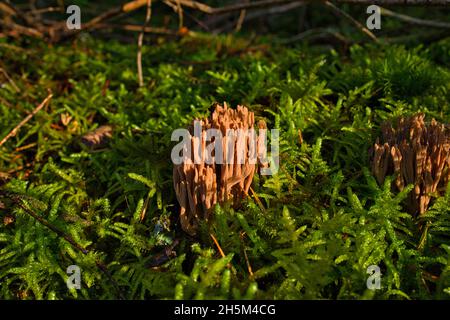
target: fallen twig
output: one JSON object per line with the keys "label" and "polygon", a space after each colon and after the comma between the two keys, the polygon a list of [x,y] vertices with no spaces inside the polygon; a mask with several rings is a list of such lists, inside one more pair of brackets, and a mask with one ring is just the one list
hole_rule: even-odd
{"label": "fallen twig", "polygon": [[240,235],[240,237],[242,248],[244,255],[245,260],[247,265],[247,269],[251,278],[253,278],[254,274],[248,257],[245,246],[244,239],[246,233],[245,232],[241,232]]}
{"label": "fallen twig", "polygon": [[368,5],[372,4],[381,5],[397,5],[420,6],[446,6],[450,5],[450,0],[336,0],[335,2],[354,4]]}
{"label": "fallen twig", "polygon": [[[235,32],[239,32],[241,29],[243,24],[246,17],[247,10],[246,9],[242,9],[240,12],[235,28]],[[250,1],[246,0],[245,1],[245,3],[248,3]]]}
{"label": "fallen twig", "polygon": [[[306,38],[313,39],[321,38],[325,37],[329,35],[341,42],[346,44],[350,43],[350,40],[340,33],[330,28],[316,28],[314,29],[310,29],[289,38],[280,40],[279,43],[282,44],[288,44],[306,39]],[[300,134],[299,137],[301,137]]]}
{"label": "fallen twig", "polygon": [[[72,238],[40,216],[32,209],[25,205],[20,195],[0,190],[0,196],[2,196],[9,199],[37,221],[55,233],[66,241],[74,248],[81,252],[83,255],[87,255],[90,251],[79,244]],[[97,267],[106,275],[115,288],[120,299],[124,299],[120,289],[116,281],[112,277],[109,273],[106,266],[102,263],[97,260],[95,262]]]}
{"label": "fallen twig", "polygon": [[237,11],[241,11],[247,9],[251,9],[269,6],[274,6],[286,3],[293,2],[306,2],[299,0],[265,0],[250,2],[239,3],[216,8],[212,7],[196,1],[186,0],[179,0],[180,4],[184,6],[192,8],[203,12],[209,14],[218,14]]}
{"label": "fallen twig", "polygon": [[[0,36],[12,36],[17,37],[21,35],[25,35],[40,38],[47,38],[54,43],[76,35],[81,32],[98,28],[107,21],[117,17],[134,11],[146,5],[148,0],[133,0],[109,10],[93,18],[82,25],[81,29],[75,30],[67,30],[65,21],[48,22],[38,18],[40,13],[33,9],[27,12],[23,12],[5,1],[0,1],[0,12],[6,17],[0,21],[4,28]],[[189,13],[183,11],[182,7],[190,8],[194,10],[202,12],[209,15],[221,15],[238,11],[242,13],[235,28],[239,30],[245,18],[249,17],[247,10],[261,8],[275,8],[290,4],[323,3],[331,8],[337,13],[348,19],[363,32],[373,40],[377,41],[375,35],[348,14],[342,11],[329,1],[321,0],[262,0],[247,2],[241,2],[221,7],[212,7],[199,1],[189,0],[161,0],[167,5],[171,6],[179,15],[180,26],[183,26],[183,15]],[[450,6],[450,0],[336,0],[332,2],[339,4],[343,3],[367,5],[370,4],[414,6],[412,5],[433,6]],[[410,22],[427,26],[449,28],[447,23],[424,21],[402,15],[395,14],[391,14],[391,16]],[[56,7],[49,7],[48,12],[57,11]],[[17,18],[24,24],[17,24]],[[44,13],[47,9],[39,9]],[[206,28],[201,24],[202,28]]]}
{"label": "fallen twig", "polygon": [[20,128],[24,125],[49,102],[53,96],[54,95],[50,93],[38,107],[37,107],[25,118],[11,131],[0,141],[0,147],[8,140],[12,137],[16,135]]}
{"label": "fallen twig", "polygon": [[[249,9],[272,6],[294,2],[329,2],[322,0],[262,0],[245,3],[239,3],[216,8],[197,1],[187,0],[177,0],[181,5],[201,11],[208,14],[218,14],[227,12],[240,11],[245,9]],[[432,0],[434,1],[426,0],[335,0],[336,3],[370,4],[395,5],[425,5],[446,6],[450,6],[450,0]],[[141,2],[144,0],[138,0],[136,2]]]}
{"label": "fallen twig", "polygon": [[165,29],[167,28],[153,27],[148,27],[142,28],[142,25],[138,25],[126,24],[128,25],[112,24],[103,23],[96,26],[96,29],[107,29],[107,28],[124,30],[125,31],[136,32],[140,32],[144,31],[146,33],[162,35],[166,35],[175,36],[179,35],[179,31],[175,30]]}
{"label": "fallen twig", "polygon": [[210,236],[218,249],[221,256],[224,257],[225,257],[225,255],[217,240],[213,234],[211,233],[210,232]]}
{"label": "fallen twig", "polygon": [[139,86],[142,87],[144,86],[143,72],[142,69],[142,49],[145,30],[150,20],[151,16],[151,7],[152,1],[150,0],[146,0],[147,2],[147,9],[145,21],[140,34],[139,33],[138,42],[137,65],[138,73]]}
{"label": "fallen twig", "polygon": [[10,28],[4,31],[6,35],[16,37],[20,35],[26,35],[31,37],[40,38],[44,38],[44,34],[40,31],[36,29],[30,27],[26,27],[13,22],[7,22],[4,19],[0,20],[2,25],[7,26]]}
{"label": "fallen twig", "polygon": [[20,90],[13,80],[9,75],[4,69],[0,67],[0,73],[4,73],[3,74],[8,81],[14,89],[16,92],[20,92]]}
{"label": "fallen twig", "polygon": [[443,28],[450,29],[450,23],[445,22],[428,20],[416,18],[406,15],[397,13],[387,9],[383,8],[381,8],[381,14],[387,16],[413,24],[417,25],[430,27],[437,28]]}
{"label": "fallen twig", "polygon": [[396,37],[384,37],[382,41],[388,44],[399,43],[415,42],[419,42],[422,44],[427,44],[448,37],[448,33],[444,30],[438,30],[434,29],[433,31],[423,32],[417,32],[413,34],[400,36]]}
{"label": "fallen twig", "polygon": [[30,26],[33,26],[35,22],[34,19],[33,19],[29,17],[14,5],[8,2],[3,1],[1,2],[0,3],[0,11],[3,11],[6,15],[14,17],[17,17]]}
{"label": "fallen twig", "polygon": [[378,43],[378,38],[369,30],[351,16],[344,11],[335,6],[334,4],[329,1],[325,1],[324,4],[328,7],[332,9],[335,13],[346,18],[350,21],[362,32],[368,36],[373,40]]}
{"label": "fallen twig", "polygon": [[[306,5],[307,3],[302,2],[298,1],[299,2],[294,2],[285,4],[278,6],[272,7],[256,10],[252,12],[246,13],[245,17],[245,21],[247,22],[261,17],[265,17],[269,15],[281,14]],[[232,22],[224,25],[219,28],[214,30],[213,33],[218,33],[234,28],[236,23]],[[219,18],[217,22],[221,22]]]}

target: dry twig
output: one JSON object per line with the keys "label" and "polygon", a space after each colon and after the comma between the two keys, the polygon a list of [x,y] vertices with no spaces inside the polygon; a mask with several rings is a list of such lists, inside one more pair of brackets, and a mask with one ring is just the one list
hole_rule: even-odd
{"label": "dry twig", "polygon": [[4,69],[0,67],[0,73],[2,73],[9,82],[16,92],[20,92],[20,90],[16,84],[6,71],[5,69],[4,71]]}
{"label": "dry twig", "polygon": [[[79,251],[84,255],[89,254],[90,250],[83,247],[78,243],[71,237],[52,224],[42,217],[27,205],[26,205],[20,195],[0,190],[0,196],[10,199],[14,203],[23,210],[29,215],[41,224],[49,229],[70,244],[74,248]],[[98,260],[95,261],[97,267],[106,275],[116,290],[119,298],[124,300],[124,298],[118,285],[109,272],[104,264]]]}
{"label": "dry twig", "polygon": [[[46,11],[50,12],[58,10],[58,8],[52,7],[45,9],[36,10],[32,8],[30,12],[23,12],[8,2],[0,1],[0,13],[3,17],[0,14],[0,21],[3,27],[1,35],[17,37],[23,35],[40,38],[47,38],[53,42],[56,42],[76,35],[83,31],[100,28],[106,21],[134,11],[146,5],[148,0],[133,0],[109,10],[95,17],[83,24],[81,29],[77,30],[67,30],[65,21],[54,22],[41,20],[40,14]],[[190,0],[161,0],[166,4],[172,7],[179,15],[180,26],[183,26],[183,14],[190,16],[187,12],[183,12],[183,7],[190,8],[211,15],[222,15],[239,11],[241,14],[235,29],[239,30],[246,15],[246,10],[261,8],[272,8],[282,7],[291,4],[295,7],[297,5],[315,2],[319,3],[323,3],[331,8],[337,13],[348,19],[362,31],[369,36],[372,40],[377,41],[375,36],[360,23],[328,1],[320,0],[262,0],[237,3],[220,7],[212,7],[201,2]],[[339,4],[341,3],[360,4],[366,5],[370,4],[389,5],[423,5],[450,6],[450,0],[379,0],[335,0],[334,2]],[[392,13],[391,16],[413,23],[436,27],[442,27],[447,28],[447,24],[442,22],[426,21]],[[204,28],[204,24],[198,23]],[[191,16],[195,21],[196,18]]]}
{"label": "dry twig", "polygon": [[12,137],[15,136],[22,126],[26,124],[30,119],[44,107],[46,106],[53,96],[54,95],[50,93],[38,107],[37,107],[25,118],[11,131],[0,141],[0,147],[7,141]]}
{"label": "dry twig", "polygon": [[225,255],[219,243],[213,234],[211,232],[210,236],[218,249],[220,254],[222,258],[226,256]]}
{"label": "dry twig", "polygon": [[334,4],[329,1],[325,1],[324,4],[330,8],[337,14],[344,17],[350,21],[362,32],[368,36],[373,40],[378,43],[378,38],[369,30],[363,25],[352,17],[349,14],[335,6]]}
{"label": "dry twig", "polygon": [[144,86],[143,72],[142,69],[142,49],[144,36],[145,32],[145,28],[146,28],[150,20],[151,16],[151,8],[152,0],[146,0],[147,2],[147,8],[145,22],[142,28],[142,31],[139,36],[138,41],[137,65],[138,72],[139,86],[142,87]]}
{"label": "dry twig", "polygon": [[400,14],[384,8],[381,8],[381,14],[387,16],[401,20],[411,24],[422,26],[437,28],[441,28],[448,29],[450,28],[450,23],[443,22],[439,21],[434,21],[430,20],[420,19],[408,16],[409,15]]}

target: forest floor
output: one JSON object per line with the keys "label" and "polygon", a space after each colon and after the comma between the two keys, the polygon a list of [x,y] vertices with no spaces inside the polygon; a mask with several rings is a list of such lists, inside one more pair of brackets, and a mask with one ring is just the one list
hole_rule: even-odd
{"label": "forest floor", "polygon": [[[143,49],[144,86],[139,88],[136,67],[136,46],[82,36],[71,43],[52,46],[34,40],[19,44],[0,42],[0,139],[4,138],[51,93],[51,97],[19,130],[0,146],[0,299],[134,299],[153,298],[216,299],[450,299],[450,192],[434,197],[427,212],[417,219],[404,210],[405,191],[397,194],[391,186],[392,178],[379,187],[371,173],[369,151],[379,136],[381,123],[423,111],[428,122],[433,118],[443,123],[450,123],[450,37],[426,47],[406,47],[394,45],[354,45],[342,52],[315,46],[285,46],[266,43],[264,39],[249,40],[241,37],[199,35],[176,41],[159,41]],[[224,205],[215,208],[212,220],[202,225],[198,236],[189,236],[180,228],[179,209],[172,182],[171,135],[174,129],[187,127],[194,118],[208,116],[211,104],[217,101],[245,105],[272,128],[280,129],[280,169],[277,175],[265,177],[256,176],[252,186],[253,192],[237,210]],[[67,268],[72,265],[81,267],[81,290],[66,288]],[[367,289],[368,266],[379,266],[381,273],[381,287],[376,291]],[[106,125],[111,137],[95,129]]]}

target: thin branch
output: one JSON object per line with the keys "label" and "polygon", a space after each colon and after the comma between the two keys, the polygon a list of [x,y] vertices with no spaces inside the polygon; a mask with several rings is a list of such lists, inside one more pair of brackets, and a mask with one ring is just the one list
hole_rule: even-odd
{"label": "thin branch", "polygon": [[251,278],[253,278],[254,274],[248,257],[245,246],[244,239],[246,233],[245,232],[241,232],[240,234],[240,238],[242,247],[242,250],[244,254],[245,260],[247,265],[247,269]]}
{"label": "thin branch", "polygon": [[[182,7],[180,3],[178,1],[177,4],[172,3],[173,0],[163,0],[163,3],[171,8],[178,16],[179,23],[178,24],[179,32],[183,25],[184,15],[185,15],[191,19],[196,23],[203,29],[207,31],[210,31],[207,25],[202,22],[192,15],[187,12],[184,12]],[[180,14],[180,10],[182,11]]]}
{"label": "thin branch", "polygon": [[24,203],[20,196],[16,194],[12,194],[4,191],[0,191],[0,195],[2,195],[11,200],[28,214],[40,223],[55,233],[62,238],[72,246],[79,251],[84,254],[88,254],[88,250],[84,248],[68,235],[63,232],[43,218],[33,210],[24,204]]}
{"label": "thin branch", "polygon": [[[260,209],[263,213],[266,213],[266,210],[264,206],[256,193],[252,188],[251,186],[250,189],[250,190],[253,196],[256,203]],[[251,197],[248,194],[246,195],[249,197]]]}
{"label": "thin branch", "polygon": [[11,5],[7,3],[2,1],[1,3],[0,1],[0,11],[4,12],[6,15],[11,16],[16,16],[17,14],[15,8],[11,6]]}
{"label": "thin branch", "polygon": [[37,113],[45,106],[46,106],[53,96],[54,95],[50,93],[41,104],[37,107],[25,118],[10,132],[0,141],[0,147],[8,140],[12,137],[15,136],[22,126],[24,125]]}
{"label": "thin branch", "polygon": [[279,41],[280,44],[289,44],[294,42],[301,41],[308,38],[311,39],[323,38],[327,36],[331,36],[341,42],[347,44],[351,42],[340,33],[330,28],[317,28],[315,29],[310,29],[296,35],[290,38],[284,39]]}
{"label": "thin branch", "polygon": [[162,35],[166,35],[175,36],[180,34],[177,30],[172,30],[164,28],[156,27],[148,27],[148,26],[143,29],[141,25],[135,25],[129,24],[125,25],[115,24],[102,23],[98,25],[97,24],[96,29],[107,29],[109,28],[114,29],[118,29],[126,31],[135,32],[140,32],[144,31],[145,33]]}
{"label": "thin branch", "polygon": [[180,4],[179,0],[176,0],[177,9],[179,17],[179,29],[180,31],[183,26],[184,26],[184,22],[183,11],[181,4]]}
{"label": "thin branch", "polygon": [[163,0],[163,3],[170,7],[175,13],[178,13],[178,6],[175,4],[170,1],[172,0]]}
{"label": "thin branch", "polygon": [[[178,0],[181,5],[201,11],[208,14],[216,14],[235,11],[240,11],[244,9],[250,9],[269,6],[274,6],[286,3],[297,2],[328,2],[321,0],[306,0],[302,1],[298,0],[263,0],[246,3],[241,3],[215,8],[197,1],[189,0]],[[370,4],[393,5],[419,5],[450,6],[450,0],[374,0],[335,0],[336,3]]]}
{"label": "thin branch", "polygon": [[418,6],[450,6],[450,0],[337,0],[334,2],[340,3],[359,4],[364,5],[368,5],[373,4],[386,6],[387,5],[395,5]]}
{"label": "thin branch", "polygon": [[8,16],[17,17],[30,26],[33,26],[35,21],[22,12],[22,11],[12,4],[8,2],[4,1],[0,2],[0,11],[2,11],[8,15]]}
{"label": "thin branch", "polygon": [[245,19],[246,15],[246,9],[245,9],[241,10],[241,11],[237,21],[235,29],[235,32],[239,32],[241,29]]}
{"label": "thin branch", "polygon": [[[32,209],[25,205],[20,195],[5,191],[0,190],[0,195],[9,199],[22,209],[29,215],[41,224],[45,226],[67,242],[74,248],[81,252],[83,255],[87,255],[90,251],[79,244],[71,237],[53,225],[43,218]],[[98,268],[106,275],[116,290],[118,295],[120,299],[124,299],[120,289],[116,281],[112,277],[108,271],[106,266],[98,260],[96,259],[95,263]]]}
{"label": "thin branch", "polygon": [[4,71],[4,69],[0,67],[0,73],[4,73],[3,74],[8,81],[9,81],[11,85],[14,89],[16,92],[20,92],[20,90],[16,84],[6,71],[5,69]]}
{"label": "thin branch", "polygon": [[433,42],[438,41],[448,36],[448,32],[442,29],[438,30],[434,29],[434,30],[423,32],[417,32],[413,34],[394,37],[383,37],[383,42],[388,44],[403,43],[412,42],[417,43],[419,40],[423,44],[428,44]]}
{"label": "thin branch", "polygon": [[411,17],[407,15],[396,13],[387,9],[383,8],[381,8],[381,14],[387,16],[394,18],[413,24],[422,26],[426,26],[436,28],[444,28],[449,29],[450,27],[450,23],[443,22],[439,21],[435,21],[427,20]]}
{"label": "thin branch", "polygon": [[204,23],[198,19],[193,15],[189,14],[189,12],[184,12],[184,16],[185,15],[191,19],[196,23],[203,29],[204,29],[204,30],[209,32],[210,30],[208,26]]}
{"label": "thin branch", "polygon": [[211,232],[210,235],[210,236],[218,249],[219,252],[222,257],[225,257],[225,255],[219,243],[215,237]]}
{"label": "thin branch", "polygon": [[[109,10],[95,17],[82,25],[82,28],[77,30],[67,30],[65,22],[55,22],[49,27],[38,23],[34,17],[24,13],[5,1],[0,1],[0,12],[6,14],[7,21],[1,23],[9,28],[3,34],[12,36],[25,35],[41,38],[48,36],[52,42],[56,42],[79,34],[81,31],[94,29],[106,21],[131,12],[136,10],[146,5],[147,0],[133,0]],[[242,13],[239,22],[243,21],[244,11],[245,10],[267,7],[275,7],[293,3],[311,3],[316,2],[331,5],[335,11],[352,21],[357,27],[375,41],[376,37],[359,23],[344,12],[339,9],[329,1],[319,0],[259,0],[246,3],[244,2],[228,5],[221,7],[212,7],[201,2],[190,0],[162,0],[165,4],[176,3],[178,15],[181,13],[180,7],[185,7],[200,11],[209,15],[217,15],[239,11]],[[392,5],[403,5],[450,6],[450,0],[335,0],[334,2],[339,4],[343,3],[367,5],[369,4]],[[13,18],[18,18],[24,21],[25,25],[20,25],[13,23]]]}
{"label": "thin branch", "polygon": [[264,0],[245,3],[241,3],[215,8],[196,1],[186,0],[178,0],[182,5],[188,7],[201,11],[208,14],[219,14],[228,12],[239,11],[246,9],[251,9],[269,6],[274,6],[286,3],[293,2],[305,2],[298,0]]}
{"label": "thin branch", "polygon": [[[298,2],[288,3],[283,5],[261,9],[250,12],[246,14],[245,19],[247,22],[264,16],[280,14],[306,5],[308,3]],[[226,24],[217,29],[212,32],[219,33],[224,31],[229,30],[235,27],[235,22],[230,23]]]}
{"label": "thin branch", "polygon": [[40,15],[44,13],[58,12],[62,12],[61,7],[46,7],[48,8],[34,9],[30,12],[35,15]]}
{"label": "thin branch", "polygon": [[[109,20],[118,16],[122,14],[130,12],[136,10],[145,5],[147,0],[135,0],[125,4],[121,6],[115,7],[93,18],[87,22],[83,24],[81,29],[71,30],[66,30],[66,23],[57,23],[49,30],[49,34],[53,35],[52,39],[57,40],[63,39],[65,38],[76,35],[82,31],[89,30],[95,28],[104,21]],[[62,34],[57,34],[57,30],[61,30]]]}
{"label": "thin branch", "polygon": [[341,16],[342,16],[350,21],[362,32],[368,36],[373,40],[378,43],[378,38],[369,30],[366,27],[356,20],[354,18],[344,11],[335,6],[334,4],[329,1],[325,1],[324,4],[328,7],[332,9],[335,13]]}
{"label": "thin branch", "polygon": [[10,30],[4,30],[6,31],[6,35],[13,36],[17,37],[17,36],[22,34],[25,35],[37,38],[44,38],[44,34],[41,32],[33,28],[20,25],[13,22],[7,22],[3,19],[1,19],[1,24],[5,25],[3,26],[9,27]]}
{"label": "thin branch", "polygon": [[147,8],[145,20],[141,33],[139,34],[138,41],[137,65],[138,72],[139,86],[142,87],[144,86],[143,72],[142,69],[142,49],[145,30],[150,20],[151,16],[151,7],[152,1],[150,0],[146,0],[147,2]]}
{"label": "thin branch", "polygon": [[184,12],[180,3],[178,0],[163,0],[163,3],[170,7],[178,16],[179,20],[179,31],[184,25]]}

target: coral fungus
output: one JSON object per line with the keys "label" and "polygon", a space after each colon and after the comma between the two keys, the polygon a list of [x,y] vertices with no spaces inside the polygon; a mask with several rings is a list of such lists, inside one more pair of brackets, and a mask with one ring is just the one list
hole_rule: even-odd
{"label": "coral fungus", "polygon": [[407,118],[399,118],[395,129],[390,122],[382,125],[382,141],[377,139],[372,152],[372,169],[373,173],[380,184],[384,182],[386,176],[395,174],[395,184],[397,189],[401,191],[410,183],[415,187],[408,196],[407,209],[412,215],[423,214],[429,206],[432,195],[443,193],[450,179],[450,129],[444,125],[439,123],[433,119],[430,123],[425,123],[423,113]]}
{"label": "coral fungus", "polygon": [[[230,201],[236,206],[247,195],[256,170],[256,158],[260,159],[265,152],[264,144],[261,138],[257,138],[254,128],[254,113],[243,106],[239,106],[235,109],[228,108],[226,104],[222,105],[214,104],[215,109],[208,119],[195,120],[193,125],[189,128],[190,136],[190,143],[189,148],[194,151],[180,164],[175,164],[173,171],[173,181],[178,201],[181,207],[180,217],[183,230],[192,235],[196,233],[199,220],[207,220],[215,204]],[[195,122],[201,125],[200,135],[195,135]],[[215,129],[217,134],[211,138],[206,132],[211,129]],[[266,124],[261,120],[258,127],[265,130]],[[211,155],[208,159],[208,151],[211,151]]]}

